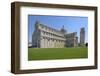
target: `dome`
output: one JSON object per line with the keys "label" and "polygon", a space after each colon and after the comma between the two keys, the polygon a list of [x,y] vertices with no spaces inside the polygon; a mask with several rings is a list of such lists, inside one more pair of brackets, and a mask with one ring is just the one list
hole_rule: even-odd
{"label": "dome", "polygon": [[64,24],[62,28],[61,29],[61,33],[62,31],[65,35],[66,31],[64,28]]}

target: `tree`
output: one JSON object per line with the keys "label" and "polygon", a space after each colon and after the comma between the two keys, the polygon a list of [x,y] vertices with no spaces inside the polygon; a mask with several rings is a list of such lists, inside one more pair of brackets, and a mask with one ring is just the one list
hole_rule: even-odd
{"label": "tree", "polygon": [[88,47],[88,43],[84,44],[87,46],[85,47]]}

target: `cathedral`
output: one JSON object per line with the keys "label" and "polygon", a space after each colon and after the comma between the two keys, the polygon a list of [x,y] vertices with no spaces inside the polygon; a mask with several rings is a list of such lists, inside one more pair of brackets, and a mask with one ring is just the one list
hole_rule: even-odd
{"label": "cathedral", "polygon": [[[78,41],[77,32],[67,33],[68,32],[64,29],[64,25],[61,29],[61,30],[56,29],[43,24],[38,21],[37,20],[34,27],[34,31],[32,35],[32,47],[41,48],[57,48],[72,47],[78,47]],[[81,28],[81,33],[80,31],[81,36],[80,34],[81,40],[80,38],[81,43],[84,43],[85,41],[85,32],[84,28]]]}

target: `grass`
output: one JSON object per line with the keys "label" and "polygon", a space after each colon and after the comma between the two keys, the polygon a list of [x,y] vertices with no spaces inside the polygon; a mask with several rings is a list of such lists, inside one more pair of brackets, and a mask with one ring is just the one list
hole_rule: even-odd
{"label": "grass", "polygon": [[70,59],[83,58],[87,58],[88,56],[88,48],[86,47],[79,47],[77,48],[28,48],[28,60],[46,60],[59,59]]}

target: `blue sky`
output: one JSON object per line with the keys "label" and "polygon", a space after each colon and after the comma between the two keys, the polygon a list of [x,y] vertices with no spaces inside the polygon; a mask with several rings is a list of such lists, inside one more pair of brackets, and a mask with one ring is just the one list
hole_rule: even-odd
{"label": "blue sky", "polygon": [[76,32],[77,32],[78,40],[79,42],[80,34],[80,28],[84,27],[85,29],[85,42],[88,42],[88,17],[84,17],[80,16],[82,17],[76,16],[53,16],[39,15],[28,15],[28,41],[31,42],[32,42],[32,34],[34,30],[34,27],[35,23],[37,20],[46,25],[49,25],[47,26],[60,30],[64,25],[64,27],[67,31],[67,33]]}

